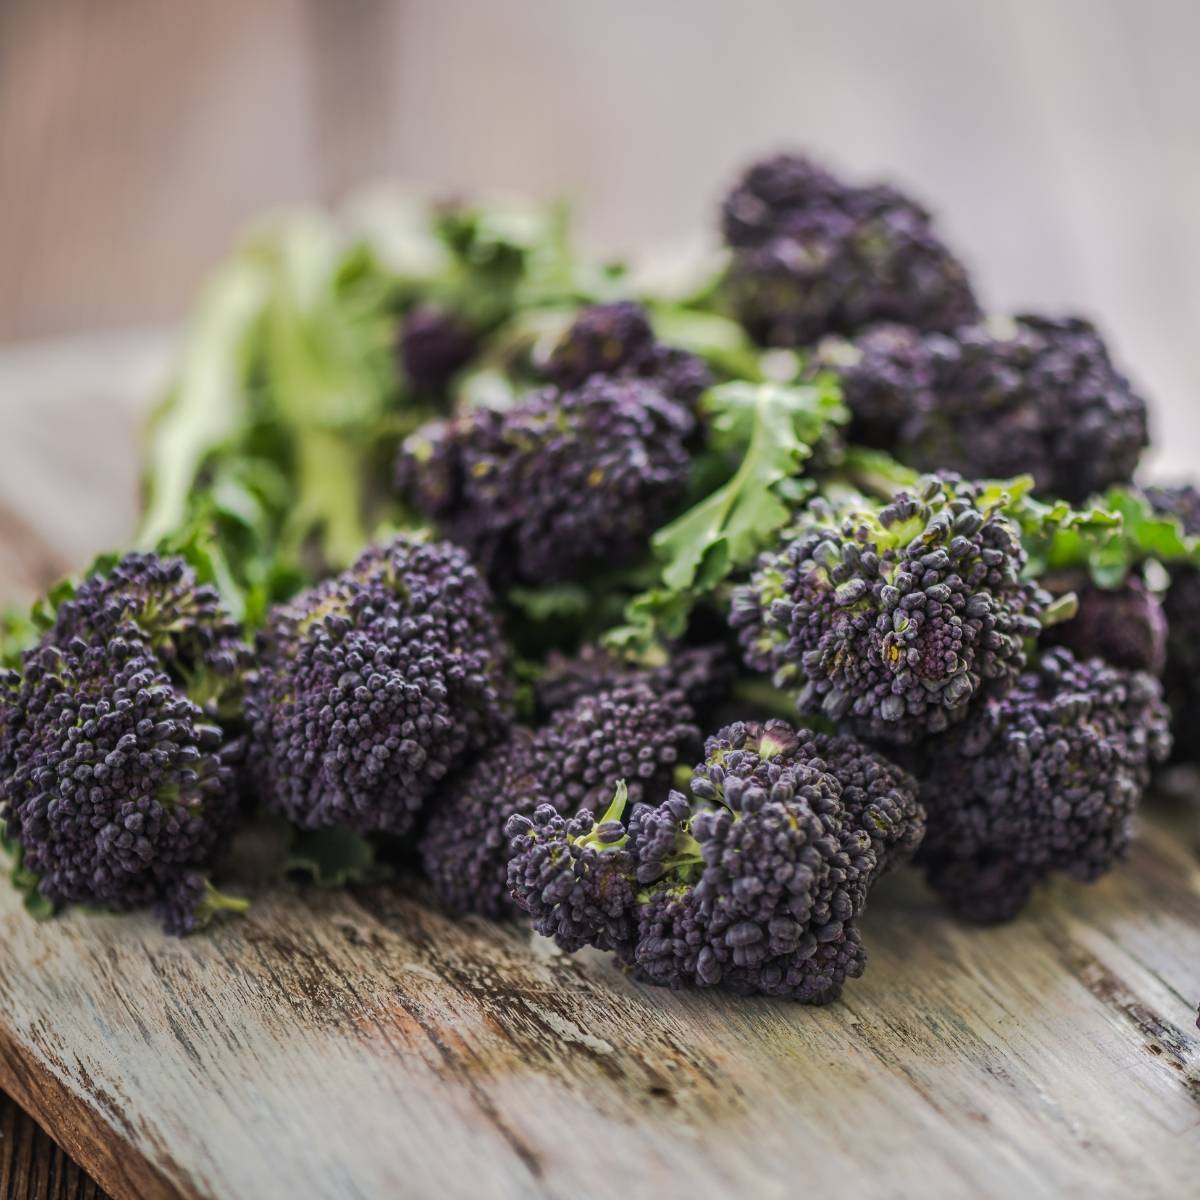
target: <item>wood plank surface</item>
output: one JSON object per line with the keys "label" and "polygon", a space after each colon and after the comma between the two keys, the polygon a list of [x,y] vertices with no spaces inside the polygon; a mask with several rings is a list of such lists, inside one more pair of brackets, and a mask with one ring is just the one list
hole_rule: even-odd
{"label": "wood plank surface", "polygon": [[678,994],[636,986],[601,957],[565,958],[516,927],[447,919],[402,885],[343,894],[281,890],[259,897],[249,918],[181,943],[165,940],[147,919],[71,915],[48,926],[33,923],[6,892],[0,900],[0,925],[10,965],[0,980],[0,1079],[116,1197],[641,1196],[786,1195],[803,1179],[810,1194],[943,1197],[1180,1196],[1193,1194],[1200,1163],[1200,1050],[1192,1020],[1200,983],[1200,906],[1194,841],[1181,836],[1178,812],[1151,818],[1127,868],[1095,887],[1054,886],[1019,923],[993,931],[967,928],[946,917],[912,874],[883,885],[862,925],[872,962],[840,1002],[820,1010],[711,994]]}
{"label": "wood plank surface", "polygon": [[[1151,807],[1129,865],[1094,887],[1055,883],[1016,924],[980,931],[948,918],[912,872],[884,882],[862,923],[871,963],[838,1003],[823,1009],[637,986],[599,954],[568,958],[516,926],[450,919],[423,901],[416,881],[343,894],[283,887],[258,897],[249,917],[183,942],[164,938],[147,918],[72,914],[46,925],[30,920],[9,890],[0,888],[0,1083],[118,1200],[151,1198],[568,1197],[855,1195],[869,1197],[1177,1197],[1194,1194],[1200,1171],[1200,1044],[1194,1023],[1200,982],[1200,790],[1189,780],[1174,799]],[[61,354],[0,362],[0,380],[21,381],[17,394],[0,391],[0,420],[20,430],[11,396],[50,395],[66,429],[91,392],[88,349],[72,346],[67,387],[51,388],[46,372],[66,372]],[[113,457],[75,508],[80,542],[122,524],[110,498],[129,494],[132,479]],[[144,408],[152,375],[144,342],[105,349],[107,386],[123,394],[125,420]],[[76,469],[70,437],[7,441],[3,456],[25,457],[62,482]],[[19,511],[24,526],[39,528],[37,512]],[[70,556],[60,529],[54,554]]]}
{"label": "wood plank surface", "polygon": [[11,1098],[0,1092],[0,1200],[106,1200],[105,1194]]}

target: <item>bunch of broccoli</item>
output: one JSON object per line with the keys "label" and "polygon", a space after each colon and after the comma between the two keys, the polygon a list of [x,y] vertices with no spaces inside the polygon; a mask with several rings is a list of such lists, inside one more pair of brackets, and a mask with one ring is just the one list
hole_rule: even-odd
{"label": "bunch of broccoli", "polygon": [[1146,403],[1116,368],[1095,328],[1087,320],[1019,315],[1014,318],[996,318],[934,333],[892,324],[874,325],[853,338],[828,337],[815,348],[811,370],[831,370],[840,380],[853,417],[852,431],[864,444],[885,448],[920,470],[952,470],[974,479],[1030,473],[1041,492],[1080,503],[1112,484],[1129,481],[1148,442]]}
{"label": "bunch of broccoli", "polygon": [[1013,919],[1049,875],[1095,880],[1124,856],[1155,767],[1199,744],[1200,492],[1139,486],[1133,478],[1147,439],[1147,405],[1080,318],[985,317],[974,284],[923,206],[893,187],[851,185],[806,158],[779,156],[750,168],[721,209],[727,252],[714,278],[684,297],[633,294],[621,270],[575,257],[558,210],[383,204],[342,219],[295,218],[253,237],[207,293],[175,388],[155,420],[139,550],[97,564],[0,629],[0,817],[16,883],[37,913],[71,905],[155,911],[169,932],[186,933],[246,903],[225,893],[231,845],[250,824],[269,822],[293,848],[279,862],[354,883],[379,860],[422,872],[433,898],[451,911],[531,923],[568,952],[597,946],[645,982],[829,1002],[867,961],[859,920],[880,877],[912,861],[954,912],[976,922]]}
{"label": "bunch of broccoli", "polygon": [[571,950],[588,944],[616,952],[645,981],[672,986],[716,986],[816,1003],[835,998],[846,978],[861,975],[865,958],[855,923],[876,880],[919,845],[925,824],[913,778],[852,740],[801,733],[779,719],[763,724],[736,722],[710,737],[682,792],[673,790],[656,804],[636,803],[626,823],[627,788],[619,783],[614,800],[598,817],[587,806],[568,819],[551,803],[507,818],[513,856],[508,865],[508,884],[517,903],[533,916],[535,928]]}
{"label": "bunch of broccoli", "polygon": [[82,903],[119,910],[152,905],[170,932],[183,933],[204,925],[217,909],[241,907],[241,902],[222,896],[206,878],[214,857],[237,819],[245,746],[242,706],[249,652],[214,588],[202,585],[182,559],[136,554],[104,564],[46,616],[47,628],[21,656],[18,670],[4,673],[0,726],[0,819],[15,856],[14,878],[36,908]]}

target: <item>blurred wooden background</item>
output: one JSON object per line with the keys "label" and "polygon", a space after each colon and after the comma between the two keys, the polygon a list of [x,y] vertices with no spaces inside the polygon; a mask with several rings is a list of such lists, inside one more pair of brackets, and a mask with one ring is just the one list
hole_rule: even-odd
{"label": "blurred wooden background", "polygon": [[1193,335],[1200,315],[1200,6],[1192,0],[998,0],[985,6],[953,0],[605,0],[204,0],[2,0],[0,25],[0,343],[70,332],[173,322],[241,224],[268,205],[302,198],[331,202],[361,181],[385,174],[440,186],[574,193],[587,237],[617,250],[711,238],[714,206],[735,169],[763,149],[806,145],[858,175],[892,174],[935,204],[994,306],[1084,309],[1100,318],[1128,367],[1159,404],[1160,466],[1184,471],[1200,451],[1200,340]]}

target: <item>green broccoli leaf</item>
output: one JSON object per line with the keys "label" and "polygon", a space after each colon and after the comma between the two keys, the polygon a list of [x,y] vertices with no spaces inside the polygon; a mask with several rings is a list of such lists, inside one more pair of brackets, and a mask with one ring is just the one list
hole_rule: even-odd
{"label": "green broccoli leaf", "polygon": [[652,546],[660,567],[660,580],[632,600],[627,608],[626,624],[610,632],[609,641],[627,652],[659,638],[680,636],[696,601],[716,588],[731,573],[747,566],[789,520],[796,504],[806,493],[794,485],[816,446],[832,427],[844,424],[849,417],[833,380],[823,379],[809,385],[734,382],[711,388],[701,402],[708,419],[710,449],[739,464],[730,478],[653,536]]}
{"label": "green broccoli leaf", "polygon": [[37,919],[47,919],[54,916],[58,910],[54,904],[41,894],[38,888],[39,878],[23,865],[23,849],[19,843],[0,834],[0,850],[9,856],[10,862],[10,880],[15,889],[22,897],[24,907],[29,914]]}
{"label": "green broccoli leaf", "polygon": [[763,381],[762,354],[738,323],[721,315],[670,304],[656,304],[650,302],[649,312],[656,337],[664,344],[691,352],[704,360],[715,370],[728,378],[756,382]]}
{"label": "green broccoli leaf", "polygon": [[322,830],[299,832],[283,865],[283,874],[303,874],[320,888],[339,888],[355,883],[369,883],[383,878],[387,873],[385,866],[377,862],[374,844],[359,835],[342,827]]}
{"label": "green broccoli leaf", "polygon": [[[1155,511],[1141,491],[1125,485],[1111,488],[1089,509],[1072,515],[1074,519],[1061,520],[1058,504],[1031,538],[1027,523],[1022,525],[1033,566],[1040,571],[1085,570],[1098,587],[1118,587],[1132,569],[1151,559],[1167,567],[1183,565],[1200,568],[1200,539],[1187,534],[1176,517]],[[1026,500],[1022,502],[1026,511],[1037,502]]]}
{"label": "green broccoli leaf", "polygon": [[662,565],[662,581],[670,591],[708,590],[737,566],[746,565],[788,519],[792,511],[775,490],[781,482],[796,475],[829,425],[845,423],[846,415],[838,390],[830,384],[795,386],[735,382],[712,388],[701,402],[708,417],[711,444],[718,452],[742,454],[740,463],[732,479],[654,535],[653,548]]}
{"label": "green broccoli leaf", "polygon": [[838,474],[863,493],[887,500],[900,491],[911,487],[920,477],[920,472],[901,463],[883,451],[852,445],[845,449]]}
{"label": "green broccoli leaf", "polygon": [[592,606],[592,598],[588,588],[578,584],[561,584],[540,588],[512,587],[507,594],[508,601],[534,622],[543,622],[555,619],[578,619],[586,615]]}
{"label": "green broccoli leaf", "polygon": [[184,348],[173,387],[152,422],[149,438],[145,509],[137,542],[148,549],[173,532],[183,521],[199,470],[206,457],[236,432],[247,411],[250,363],[259,321],[263,315],[270,289],[269,273],[261,261],[241,253],[221,268],[204,290]]}
{"label": "green broccoli leaf", "polygon": [[626,606],[624,622],[605,633],[604,641],[610,648],[626,657],[640,658],[649,653],[656,644],[664,640],[669,641],[682,637],[686,633],[689,617],[701,594],[697,589],[674,591],[667,588],[654,588],[638,594]]}
{"label": "green broccoli leaf", "polygon": [[39,631],[28,608],[21,606],[14,606],[0,611],[0,668],[17,669],[20,665],[21,656],[36,639]]}

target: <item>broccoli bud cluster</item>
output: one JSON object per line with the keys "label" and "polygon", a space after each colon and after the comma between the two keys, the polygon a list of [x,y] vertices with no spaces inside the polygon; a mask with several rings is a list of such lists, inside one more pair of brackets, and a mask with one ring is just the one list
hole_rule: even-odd
{"label": "broccoli bud cluster", "polygon": [[911,327],[886,322],[871,326],[852,338],[832,334],[822,339],[812,351],[808,373],[832,372],[839,378],[842,394],[852,416],[851,435],[864,445],[896,449],[901,433],[916,412],[931,406],[935,394],[938,360],[930,347],[938,343],[938,335],[927,335]]}
{"label": "broccoli bud cluster", "polygon": [[703,718],[728,697],[734,681],[736,666],[732,656],[722,644],[670,648],[663,663],[652,666],[633,665],[600,646],[588,644],[571,656],[551,650],[535,687],[535,702],[539,714],[546,716],[572,705],[581,698],[618,687],[643,683],[656,692],[679,691],[698,718]]}
{"label": "broccoli bud cluster", "polygon": [[1167,713],[1157,681],[1147,673],[1123,671],[1095,659],[1079,661],[1065,648],[1047,650],[1036,668],[1022,675],[1007,696],[990,698],[966,722],[922,747],[918,755],[921,795],[929,816],[928,833],[918,855],[930,883],[961,916],[985,922],[1011,919],[1024,906],[1035,884],[1056,871],[1085,882],[1096,879],[1124,855],[1132,836],[1135,811],[1153,766],[1166,760],[1171,745]]}
{"label": "broccoli bud cluster", "polygon": [[563,390],[576,388],[595,375],[620,379],[643,379],[655,383],[665,395],[693,411],[702,392],[713,383],[712,375],[702,360],[693,354],[657,342],[646,313],[641,305],[627,301],[589,307],[581,311],[551,354],[547,371],[549,380]]}
{"label": "broccoli bud cluster", "polygon": [[150,647],[162,666],[196,703],[214,716],[236,715],[241,705],[244,673],[251,657],[239,625],[227,611],[215,587],[199,584],[194,571],[182,558],[134,552],[86,578],[57,608],[55,623],[45,639],[48,644],[62,645],[74,638],[109,638],[130,625]]}
{"label": "broccoli bud cluster", "polygon": [[509,818],[506,829],[511,841],[509,884],[518,903],[533,916],[535,928],[572,950],[588,944],[614,951],[646,982],[674,987],[715,986],[820,1004],[836,997],[845,979],[862,973],[865,957],[855,924],[874,882],[919,843],[924,824],[912,778],[851,740],[798,733],[783,721],[733,725],[707,740],[704,761],[693,770],[687,795],[676,790],[658,805],[636,804],[626,823],[624,789],[598,821],[590,810],[569,819],[549,805]]}
{"label": "broccoli bud cluster", "polygon": [[569,816],[607,804],[618,781],[625,780],[635,801],[652,797],[668,789],[677,763],[700,746],[701,735],[685,697],[681,692],[656,690],[643,679],[631,679],[609,690],[581,695],[568,707],[557,710],[545,725],[535,731],[519,728],[459,778],[435,807],[418,845],[423,866],[441,901],[454,910],[499,915],[515,911],[506,886],[508,845],[503,833],[507,819],[515,813],[530,814],[543,804]]}
{"label": "broccoli bud cluster", "polygon": [[1080,318],[1055,319],[1027,314],[970,324],[945,334],[889,325],[868,330],[854,340],[827,339],[814,355],[813,366],[838,373],[854,418],[855,435],[869,444],[886,447],[918,470],[950,470],[975,478],[1032,474],[1040,491],[1076,502],[1131,478],[1148,440],[1147,403],[1113,364],[1102,339],[1090,323]]}
{"label": "broccoli bud cluster", "polygon": [[206,871],[235,818],[244,745],[240,732],[242,680],[250,652],[214,588],[201,584],[183,559],[131,553],[96,570],[59,603],[50,629],[22,656],[21,669],[0,679],[0,819],[20,858],[22,875],[51,906],[80,903],[114,910],[153,907],[170,933],[184,933],[205,923],[217,908],[239,906],[210,887]]}
{"label": "broccoli bud cluster", "polygon": [[[11,706],[0,730],[0,812],[7,837],[19,847],[22,869],[36,877],[38,892],[53,905],[83,903],[118,910],[167,904],[182,877],[206,867],[236,813],[236,748],[176,686],[153,651],[131,625],[115,633],[87,641],[77,637],[59,646],[48,640],[26,654],[19,683],[9,682]],[[186,932],[201,918],[197,910],[177,902],[161,911],[170,933]]]}
{"label": "broccoli bud cluster", "polygon": [[1015,528],[996,503],[984,503],[979,486],[951,478],[927,477],[880,508],[854,493],[838,506],[820,497],[808,505],[782,549],[763,555],[750,583],[735,591],[730,616],[750,668],[772,673],[778,687],[799,689],[799,711],[823,715],[866,737],[903,744],[944,730],[963,717],[986,684],[1002,690],[1025,665],[1025,639],[1038,635],[1049,595],[1020,577],[1027,558]]}
{"label": "broccoli bud cluster", "polygon": [[[191,411],[206,390],[183,386],[157,426],[142,543],[178,550],[99,559],[85,580],[56,586],[30,613],[1,616],[0,668],[0,843],[31,912],[72,904],[152,909],[170,933],[185,933],[240,905],[212,885],[230,867],[266,874],[309,868],[322,884],[370,878],[377,851],[419,862],[434,895],[449,910],[504,918],[523,913],[567,951],[599,947],[644,982],[826,1002],[865,967],[858,921],[878,879],[912,860],[954,911],[979,922],[1012,918],[1047,875],[1093,880],[1123,855],[1152,769],[1169,755],[1168,703],[1180,746],[1200,747],[1200,489],[1134,489],[1130,481],[1147,440],[1147,405],[1087,320],[1029,315],[985,320],[967,272],[924,207],[894,187],[847,183],[807,158],[783,155],[752,165],[722,204],[725,267],[687,299],[609,303],[622,271],[573,260],[561,222],[543,214],[431,205],[413,269],[398,276],[356,243],[324,261],[328,298],[279,338],[273,313],[289,272],[258,272],[259,289],[226,311],[229,337],[214,339],[202,318],[183,382],[215,354],[243,385],[216,445]],[[355,382],[354,413],[296,402],[292,386],[305,364],[326,380]],[[431,527],[363,548],[365,523]],[[792,712],[813,729],[747,717]],[[255,652],[221,597],[257,631]],[[511,664],[503,622],[522,656]]]}
{"label": "broccoli bud cluster", "polygon": [[351,568],[274,610],[258,641],[259,666],[250,679],[247,705],[254,768],[266,803],[304,828],[344,826],[361,833],[384,832],[403,836],[411,828],[430,793],[466,755],[483,749],[505,733],[513,717],[507,659],[489,587],[459,547],[401,536],[386,545],[369,548]]}
{"label": "broccoli bud cluster", "polygon": [[455,372],[468,362],[475,349],[476,337],[459,317],[437,306],[426,304],[417,306],[405,315],[401,326],[399,342],[399,356],[403,375],[417,395],[435,398],[441,397]]}
{"label": "broccoli bud cluster", "polygon": [[[1200,757],[1200,611],[1200,570],[1186,566],[1172,567],[1169,586],[1162,601],[1167,623],[1167,658],[1163,676],[1165,693],[1171,709],[1177,756],[1185,760]],[[1200,489],[1190,485],[1167,487],[1150,487],[1144,491],[1155,510],[1178,519],[1185,533],[1193,537],[1200,535]]]}
{"label": "broccoli bud cluster", "polygon": [[1047,644],[1066,646],[1079,659],[1098,657],[1114,666],[1161,676],[1166,665],[1169,632],[1167,617],[1161,602],[1138,575],[1130,575],[1119,587],[1108,589],[1078,580],[1071,580],[1077,600],[1077,611],[1071,619],[1051,627],[1042,640]]}
{"label": "broccoli bud cluster", "polygon": [[724,237],[733,254],[725,289],[735,313],[754,338],[764,345],[804,346],[829,333],[851,333],[875,322],[892,321],[926,330],[949,330],[976,318],[980,312],[965,268],[936,234],[928,211],[892,186],[858,186],[847,184],[804,157],[783,155],[752,165],[725,200],[722,215]]}
{"label": "broccoli bud cluster", "polygon": [[492,579],[538,585],[577,578],[599,566],[637,556],[683,495],[690,465],[686,444],[696,425],[693,415],[652,381],[591,376],[576,389],[549,388],[503,412],[481,408],[422,429],[407,440],[398,464],[398,484],[447,537],[465,547]]}

